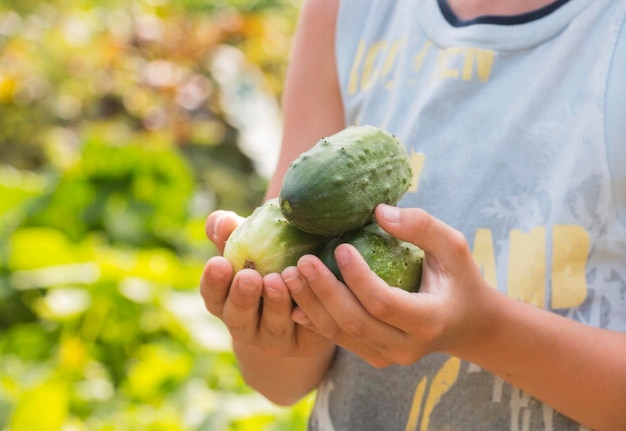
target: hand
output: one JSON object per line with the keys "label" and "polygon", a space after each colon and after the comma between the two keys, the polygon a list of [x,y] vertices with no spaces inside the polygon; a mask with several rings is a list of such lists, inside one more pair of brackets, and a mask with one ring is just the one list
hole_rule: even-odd
{"label": "hand", "polygon": [[282,274],[292,296],[299,306],[291,313],[294,320],[360,356],[373,366],[382,367],[394,364],[410,364],[429,353],[437,351],[458,352],[466,345],[482,342],[489,329],[490,295],[494,292],[483,279],[463,235],[420,209],[402,209],[381,205],[376,210],[376,219],[381,226],[393,236],[416,244],[425,251],[422,282],[419,293],[410,293],[400,289],[390,287],[371,271],[356,249],[348,244],[339,245],[334,253],[346,284],[338,281],[319,259],[309,255],[300,259],[296,268],[291,268]]}
{"label": "hand", "polygon": [[[277,356],[308,356],[316,354],[328,346],[329,342],[315,332],[296,324],[290,317],[293,308],[291,297],[280,275],[276,274],[269,274],[264,277],[252,269],[245,269],[235,274],[229,262],[220,255],[210,259],[205,266],[200,282],[200,290],[207,310],[222,320],[228,328],[235,344],[256,346],[268,355]],[[243,219],[234,213],[225,211],[216,211],[208,217],[205,228],[208,237],[222,254],[226,240]]]}

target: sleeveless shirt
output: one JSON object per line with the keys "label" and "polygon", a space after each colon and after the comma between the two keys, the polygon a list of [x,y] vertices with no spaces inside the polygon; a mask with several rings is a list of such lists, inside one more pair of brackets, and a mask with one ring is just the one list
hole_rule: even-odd
{"label": "sleeveless shirt", "polygon": [[[540,10],[511,17],[484,16],[467,22],[457,19],[443,0],[341,0],[337,24],[336,57],[347,124],[369,124],[382,127],[399,137],[407,148],[414,173],[413,184],[399,205],[421,207],[463,233],[485,278],[495,288],[513,297],[589,325],[626,332],[626,59],[625,0],[559,0]],[[325,379],[319,387],[309,426],[312,431],[425,430],[458,431],[555,431],[587,429],[472,363],[442,354],[431,354],[411,365],[376,369],[340,347]]]}

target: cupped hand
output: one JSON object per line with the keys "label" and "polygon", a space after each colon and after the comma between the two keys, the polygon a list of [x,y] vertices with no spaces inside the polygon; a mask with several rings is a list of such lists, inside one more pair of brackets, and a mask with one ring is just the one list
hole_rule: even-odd
{"label": "cupped hand", "polygon": [[381,227],[395,237],[416,244],[425,251],[421,289],[418,293],[410,293],[398,288],[391,288],[372,271],[355,248],[348,244],[341,244],[334,253],[346,284],[338,281],[316,256],[307,255],[300,259],[296,268],[282,274],[285,282],[298,307],[292,313],[293,320],[319,333],[335,343],[355,353],[374,366],[382,367],[394,364],[407,365],[432,352],[441,351],[457,354],[470,345],[474,348],[486,338],[490,327],[489,319],[493,290],[487,285],[474,261],[466,241],[462,234],[420,209],[401,209],[380,204],[376,211],[376,218]]}
{"label": "cupped hand", "polygon": [[[279,274],[269,274],[263,277],[258,272],[251,269],[245,269],[235,274],[230,263],[223,256],[215,256],[207,261],[200,280],[200,292],[208,311],[223,321],[230,333],[234,343],[242,345],[254,345],[267,354],[274,356],[311,356],[328,349],[329,342],[316,332],[295,323],[291,318],[293,304],[288,290]],[[208,217],[205,228],[208,237],[222,254],[225,242],[232,232],[244,218],[227,211],[216,211]]]}

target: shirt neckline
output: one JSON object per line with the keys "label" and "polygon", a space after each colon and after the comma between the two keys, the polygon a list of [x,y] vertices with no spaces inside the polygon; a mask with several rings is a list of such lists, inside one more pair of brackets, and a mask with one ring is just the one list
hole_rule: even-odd
{"label": "shirt neckline", "polygon": [[[530,48],[554,37],[565,29],[571,22],[573,18],[585,8],[592,5],[599,6],[609,0],[557,0],[549,5],[531,12],[510,17],[494,16],[485,16],[463,22],[468,24],[462,25],[455,25],[447,20],[446,10],[458,20],[444,0],[423,0],[412,3],[417,21],[427,37],[437,45],[442,47],[461,46],[471,45],[475,47],[501,51],[512,51]],[[446,4],[443,9],[440,4]]]}
{"label": "shirt neckline", "polygon": [[512,15],[508,16],[486,15],[467,20],[463,20],[457,17],[448,4],[447,0],[438,0],[440,10],[447,22],[454,27],[460,27],[479,24],[513,25],[526,23],[540,19],[555,11],[571,0],[556,0],[547,5],[535,10],[520,14]]}

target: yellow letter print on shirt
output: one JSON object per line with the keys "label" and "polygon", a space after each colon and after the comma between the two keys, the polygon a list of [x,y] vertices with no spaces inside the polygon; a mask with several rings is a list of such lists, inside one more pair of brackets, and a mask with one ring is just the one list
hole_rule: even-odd
{"label": "yellow letter print on shirt", "polygon": [[[506,289],[507,295],[541,308],[550,307],[554,309],[563,309],[581,306],[587,297],[586,264],[590,249],[590,240],[588,232],[580,226],[572,225],[552,225],[549,231],[545,226],[539,226],[527,231],[516,229],[510,231]],[[473,253],[475,260],[481,269],[486,280],[493,288],[498,288],[496,269],[496,258],[490,229],[478,229],[475,234]]]}
{"label": "yellow letter print on shirt", "polygon": [[404,431],[427,431],[430,423],[430,417],[435,407],[439,402],[443,396],[456,382],[460,373],[461,360],[455,357],[450,357],[439,370],[428,386],[428,377],[424,377],[418,384],[415,391],[411,408],[406,426]]}
{"label": "yellow letter print on shirt", "polygon": [[385,89],[392,89],[396,86],[393,71],[402,55],[410,57],[412,66],[410,72],[415,76],[422,73],[427,69],[431,71],[433,77],[439,79],[451,79],[468,81],[477,80],[481,82],[487,82],[490,78],[495,56],[495,51],[480,48],[461,46],[455,46],[443,48],[436,47],[430,39],[407,42],[405,37],[390,41],[384,40],[374,41],[368,44],[365,40],[361,40],[358,44],[350,70],[347,89],[350,96],[368,90],[378,83],[383,85]]}

